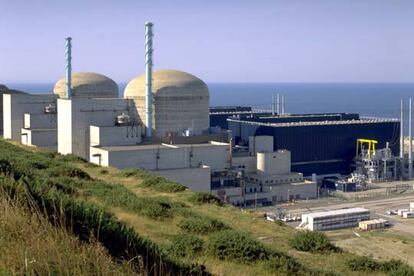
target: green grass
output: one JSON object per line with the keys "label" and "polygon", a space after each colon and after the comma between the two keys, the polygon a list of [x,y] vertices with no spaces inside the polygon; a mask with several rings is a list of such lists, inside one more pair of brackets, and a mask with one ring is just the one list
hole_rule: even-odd
{"label": "green grass", "polygon": [[[326,250],[329,240],[306,237],[303,242],[304,248],[292,246],[290,240],[295,239],[297,231],[287,226],[265,221],[262,216],[252,212],[242,212],[238,209],[224,204],[216,197],[207,193],[194,193],[177,184],[138,169],[120,171],[113,168],[104,168],[92,165],[79,158],[40,151],[36,149],[13,145],[0,139],[0,175],[15,181],[11,184],[2,184],[10,195],[24,190],[53,217],[64,217],[68,227],[81,239],[87,241],[93,236],[105,247],[114,259],[132,259],[133,264],[143,270],[156,269],[158,274],[205,275],[205,270],[216,275],[331,275],[335,272],[339,275],[362,275],[360,270],[352,270],[346,261],[356,256],[337,250]],[[376,270],[379,275],[387,273],[382,270]]]}

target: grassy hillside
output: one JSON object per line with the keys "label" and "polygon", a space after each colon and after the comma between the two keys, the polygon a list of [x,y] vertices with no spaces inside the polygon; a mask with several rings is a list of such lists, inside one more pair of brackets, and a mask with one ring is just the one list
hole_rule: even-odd
{"label": "grassy hillside", "polygon": [[[65,229],[61,227],[52,225],[43,215],[41,211],[32,204],[30,200],[22,194],[16,195],[12,198],[8,195],[0,187],[0,246],[1,250],[0,259],[0,275],[49,275],[53,274],[64,275],[90,275],[94,274],[105,275],[133,275],[133,271],[124,263],[115,263],[100,244],[92,240],[88,243],[81,243],[79,239],[72,235]],[[7,179],[1,178],[0,183],[4,184]]]}
{"label": "grassy hillside", "polygon": [[[126,261],[135,269],[151,275],[206,275],[210,274],[233,275],[365,275],[369,273],[379,275],[394,273],[397,268],[380,264],[368,268],[361,266],[359,260],[355,260],[355,255],[327,246],[323,237],[312,237],[315,243],[297,246],[293,242],[296,231],[286,226],[265,221],[260,215],[240,210],[231,206],[223,205],[213,196],[192,192],[180,185],[139,170],[120,171],[113,168],[101,168],[71,156],[62,156],[16,145],[0,140],[0,175],[14,181],[6,187],[9,194],[19,190],[24,190],[40,205],[47,211],[49,217],[65,217],[66,226],[83,240],[88,240],[92,237],[100,242],[114,259]],[[412,273],[410,268],[398,262],[399,266]],[[308,243],[309,236],[303,240],[298,242]]]}

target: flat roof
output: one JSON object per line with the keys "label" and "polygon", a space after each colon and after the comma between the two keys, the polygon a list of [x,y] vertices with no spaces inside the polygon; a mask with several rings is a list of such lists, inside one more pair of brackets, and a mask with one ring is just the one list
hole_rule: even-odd
{"label": "flat roof", "polygon": [[105,146],[101,147],[97,146],[96,148],[101,149],[108,151],[128,151],[141,150],[162,149],[172,149],[177,148],[175,149],[187,147],[187,148],[194,147],[192,148],[219,146],[223,146],[223,145],[227,146],[227,144],[225,143],[217,142],[213,141],[209,143],[193,144],[143,144],[131,145],[109,146]]}
{"label": "flat roof", "polygon": [[349,208],[343,209],[333,210],[322,212],[318,212],[306,214],[301,215],[310,218],[320,217],[324,217],[349,214],[353,213],[368,212],[369,212],[369,210],[364,208],[360,208],[359,207],[355,208]]}
{"label": "flat roof", "polygon": [[227,121],[232,122],[238,122],[246,124],[262,126],[279,127],[292,127],[307,126],[330,125],[335,125],[358,124],[366,124],[383,123],[396,122],[400,122],[399,119],[388,118],[366,117],[362,117],[357,120],[345,120],[323,121],[311,121],[289,122],[278,123],[266,122],[252,121],[232,118],[228,118]]}

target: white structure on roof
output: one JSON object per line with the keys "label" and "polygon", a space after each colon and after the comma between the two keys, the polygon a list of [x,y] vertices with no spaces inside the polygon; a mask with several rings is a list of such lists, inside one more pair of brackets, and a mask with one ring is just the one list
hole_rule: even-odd
{"label": "white structure on roof", "polygon": [[370,219],[370,211],[366,209],[362,208],[350,208],[348,209],[341,209],[322,212],[318,212],[306,214],[302,214],[302,221],[298,228],[308,229],[312,231],[322,231],[343,228],[357,227],[361,221],[365,221]]}

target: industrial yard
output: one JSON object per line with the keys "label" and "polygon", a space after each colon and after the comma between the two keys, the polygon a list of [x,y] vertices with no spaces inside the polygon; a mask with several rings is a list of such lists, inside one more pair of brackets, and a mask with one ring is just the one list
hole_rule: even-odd
{"label": "industrial yard", "polygon": [[[405,182],[381,183],[376,185],[384,187],[365,192],[348,193],[348,198],[344,197],[334,197],[324,198],[317,200],[299,201],[286,204],[282,204],[276,207],[283,210],[286,217],[300,217],[301,214],[309,214],[331,210],[346,210],[350,208],[364,208],[370,211],[371,219],[382,219],[389,222],[389,226],[381,229],[368,231],[361,230],[356,227],[331,230],[325,232],[335,244],[354,253],[372,256],[378,259],[382,259],[397,258],[414,266],[414,241],[413,237],[414,233],[414,219],[410,219],[404,218],[395,214],[391,215],[389,211],[395,211],[409,208],[410,202],[414,201],[414,190],[400,191],[396,193],[387,192],[387,190],[398,185],[404,184],[413,185],[413,181]],[[299,221],[286,222],[290,227],[295,228],[302,222]],[[275,207],[261,209],[258,211],[274,212]]]}

